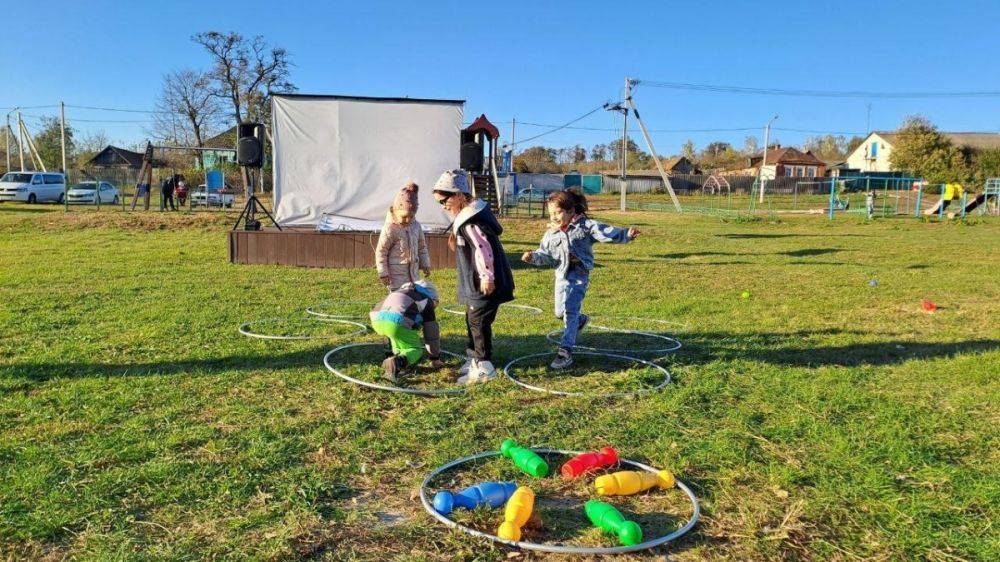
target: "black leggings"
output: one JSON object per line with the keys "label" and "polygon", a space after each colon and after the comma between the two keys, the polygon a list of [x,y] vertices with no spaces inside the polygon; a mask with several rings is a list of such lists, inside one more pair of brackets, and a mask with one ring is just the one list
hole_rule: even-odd
{"label": "black leggings", "polygon": [[468,339],[468,351],[474,359],[492,361],[492,325],[495,319],[500,303],[488,301],[479,307],[467,306],[465,315]]}

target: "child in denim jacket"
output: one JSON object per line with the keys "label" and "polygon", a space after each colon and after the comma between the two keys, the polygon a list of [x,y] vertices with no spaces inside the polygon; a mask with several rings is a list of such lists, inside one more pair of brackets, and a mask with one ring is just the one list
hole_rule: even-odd
{"label": "child in denim jacket", "polygon": [[586,216],[587,205],[585,196],[573,190],[554,192],[547,200],[547,208],[550,218],[550,228],[545,234],[537,250],[523,253],[522,261],[536,266],[555,266],[555,316],[564,321],[564,329],[556,357],[550,366],[554,369],[564,369],[572,364],[572,351],[579,333],[587,323],[590,317],[581,313],[582,303],[589,285],[589,275],[594,266],[593,247],[594,242],[623,244],[632,241],[641,233],[635,228],[619,228],[599,223]]}

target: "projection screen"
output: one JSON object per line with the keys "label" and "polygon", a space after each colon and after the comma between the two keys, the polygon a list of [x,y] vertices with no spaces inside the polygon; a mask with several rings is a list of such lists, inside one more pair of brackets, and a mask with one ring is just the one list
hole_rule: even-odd
{"label": "projection screen", "polygon": [[409,180],[420,185],[418,219],[425,227],[445,227],[451,222],[432,196],[431,187],[443,171],[459,167],[460,145],[464,101],[275,94],[272,99],[273,190],[275,217],[281,226],[315,226],[326,213],[342,224],[353,225],[359,230],[368,230],[381,224],[396,192]]}

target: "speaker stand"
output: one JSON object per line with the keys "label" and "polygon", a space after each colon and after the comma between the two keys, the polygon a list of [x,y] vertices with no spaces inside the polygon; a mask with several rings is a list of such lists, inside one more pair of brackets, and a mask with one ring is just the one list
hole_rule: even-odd
{"label": "speaker stand", "polygon": [[257,218],[258,207],[274,225],[280,232],[282,229],[267,209],[254,194],[254,173],[248,169],[247,172],[248,181],[247,194],[247,202],[240,214],[232,230],[238,230],[241,221],[244,222],[244,230],[249,231],[257,231],[261,230],[261,223]]}

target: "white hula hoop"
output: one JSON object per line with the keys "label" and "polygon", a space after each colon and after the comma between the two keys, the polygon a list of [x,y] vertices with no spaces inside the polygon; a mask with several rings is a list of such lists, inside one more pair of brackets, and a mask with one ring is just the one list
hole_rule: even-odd
{"label": "white hula hoop", "polygon": [[[403,393],[424,396],[445,396],[462,394],[466,392],[466,387],[439,389],[422,389],[392,386],[369,382],[349,376],[332,366],[329,361],[330,357],[336,353],[351,348],[370,346],[382,346],[382,343],[372,343],[367,342],[347,344],[337,347],[326,353],[323,359],[324,364],[328,370],[345,381],[372,389]],[[442,349],[442,354],[461,359],[465,357]]]}
{"label": "white hula hoop", "polygon": [[[625,354],[630,353],[638,354],[671,353],[676,351],[682,348],[682,344],[678,339],[663,335],[649,332],[608,327],[603,325],[589,323],[587,327],[613,332],[639,335],[671,342],[671,346],[658,349],[639,349],[605,348],[580,345],[575,345],[573,349],[579,349],[594,352],[599,352]],[[546,334],[546,338],[549,342],[558,345],[560,342],[559,337],[563,331],[558,329]]]}
{"label": "white hula hoop", "polygon": [[537,353],[516,358],[507,363],[503,369],[503,374],[510,380],[521,387],[538,392],[562,396],[570,396],[604,398],[612,398],[632,396],[654,392],[663,389],[671,382],[671,375],[666,368],[650,361],[626,355],[612,353],[583,351],[574,353],[574,355],[587,355],[617,358],[644,364],[663,373],[664,377],[663,381],[654,387],[623,392],[605,393],[589,393],[553,390],[529,384],[518,379],[510,373],[512,365],[527,359],[538,357],[553,357],[555,353]]}
{"label": "white hula hoop", "polygon": [[[476,530],[448,518],[435,510],[429,498],[428,486],[434,478],[452,468],[474,461],[500,455],[500,451],[491,451],[458,459],[443,465],[430,473],[423,481],[420,488],[420,497],[423,507],[432,517],[451,528],[458,529],[471,535],[498,543],[529,550],[568,554],[584,554],[607,555],[621,554],[654,548],[675,540],[690,531],[697,523],[700,517],[700,507],[697,497],[687,485],[678,479],[674,480],[676,485],[686,496],[692,505],[692,515],[684,525],[672,533],[631,546],[605,547],[581,547],[558,544],[550,544],[521,541],[509,541],[488,533]],[[625,466],[656,474],[658,469],[638,462],[626,459],[619,459],[619,466]],[[532,451],[541,454],[556,454],[574,456],[582,453],[578,451],[536,448]]]}
{"label": "white hula hoop", "polygon": [[245,336],[254,338],[272,340],[304,340],[327,339],[360,335],[367,331],[367,326],[360,323],[344,319],[307,319],[299,320],[298,323],[312,322],[327,323],[335,323],[351,325],[358,327],[356,331],[343,334],[310,336],[305,335],[285,336],[258,333],[250,330],[250,326],[260,323],[276,320],[289,320],[282,318],[266,318],[244,323],[239,328],[239,333]]}
{"label": "white hula hoop", "polygon": [[[590,314],[590,318],[602,321],[605,319],[621,319],[652,323],[674,329],[667,332],[671,335],[684,332],[690,329],[689,324],[681,322],[676,322],[665,320],[659,318],[635,316],[623,315],[607,315],[598,313]],[[612,328],[618,330],[627,330],[627,328]],[[652,330],[637,330],[643,332],[647,332]]]}
{"label": "white hula hoop", "polygon": [[[502,303],[499,308],[513,308],[527,311],[532,315],[539,315],[543,313],[541,309],[533,306],[513,303]],[[448,306],[442,306],[442,310],[448,313],[456,315],[464,315],[465,311],[447,307]]]}
{"label": "white hula hoop", "polygon": [[330,314],[316,310],[325,305],[351,305],[358,304],[363,305],[369,309],[375,304],[367,301],[347,300],[343,301],[330,301],[314,305],[307,307],[305,311],[307,314],[321,318],[338,319],[364,318],[368,315],[365,311],[357,314]]}

